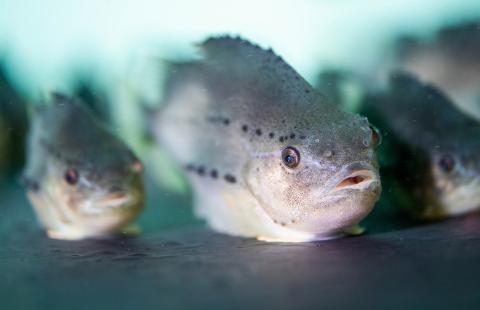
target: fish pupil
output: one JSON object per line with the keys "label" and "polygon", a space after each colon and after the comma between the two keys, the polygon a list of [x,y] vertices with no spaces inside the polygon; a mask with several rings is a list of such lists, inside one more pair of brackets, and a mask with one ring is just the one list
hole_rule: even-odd
{"label": "fish pupil", "polygon": [[446,157],[441,158],[439,162],[440,167],[445,171],[448,172],[452,171],[454,167],[455,163],[454,159],[453,158],[449,156],[444,156]]}
{"label": "fish pupil", "polygon": [[296,148],[292,147],[286,147],[282,152],[282,158],[283,162],[286,166],[290,168],[294,168],[298,166],[300,159],[300,154]]}
{"label": "fish pupil", "polygon": [[68,169],[65,174],[65,181],[69,184],[71,185],[75,185],[78,181],[78,173],[76,170],[72,169]]}

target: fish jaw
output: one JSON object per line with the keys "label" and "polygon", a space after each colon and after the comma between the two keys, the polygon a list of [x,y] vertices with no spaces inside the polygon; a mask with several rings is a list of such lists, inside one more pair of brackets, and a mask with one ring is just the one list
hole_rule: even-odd
{"label": "fish jaw", "polygon": [[28,191],[27,195],[30,201],[33,206],[40,224],[45,228],[49,237],[53,239],[68,240],[80,240],[90,238],[101,238],[115,235],[119,233],[142,212],[144,205],[144,200],[143,195],[135,193],[118,195],[118,194],[107,196],[104,199],[95,201],[87,201],[83,204],[89,208],[81,207],[81,209],[102,210],[102,212],[97,211],[86,213],[73,210],[63,203],[61,199],[54,199],[52,195],[48,193],[36,192]]}
{"label": "fish jaw", "polygon": [[429,206],[422,214],[422,218],[427,219],[438,219],[450,216],[458,216],[480,209],[480,180],[475,179],[468,183],[460,185],[447,191],[443,191],[437,195],[433,195],[435,198],[431,201],[427,202]]}
{"label": "fish jaw", "polygon": [[[264,214],[263,225],[268,226],[269,235],[262,234],[261,239],[284,240],[290,242],[312,241],[330,239],[343,235],[344,231],[357,224],[370,213],[379,197],[381,192],[381,184],[378,169],[369,163],[356,162],[345,166],[324,182],[311,181],[314,175],[302,178],[308,183],[291,185],[296,181],[288,183],[276,182],[281,174],[281,170],[269,169],[260,169],[265,177],[262,181],[259,175],[246,175],[248,189],[257,201]],[[249,167],[248,171],[256,173],[255,166]],[[272,184],[277,184],[274,192]],[[320,170],[315,174],[321,174]]]}
{"label": "fish jaw", "polygon": [[262,241],[268,242],[291,243],[298,243],[329,240],[342,237],[350,233],[349,228],[332,231],[317,233],[283,226],[279,223],[275,223],[256,198],[251,193],[248,188],[238,187],[233,190],[224,188],[217,191],[203,183],[194,181],[193,183],[196,193],[208,193],[208,195],[194,195],[196,215],[206,220],[211,228],[218,232],[234,236],[253,238]]}

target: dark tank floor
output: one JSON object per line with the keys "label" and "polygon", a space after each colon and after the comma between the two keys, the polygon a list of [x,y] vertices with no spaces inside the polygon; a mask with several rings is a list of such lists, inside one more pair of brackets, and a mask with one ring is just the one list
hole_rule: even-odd
{"label": "dark tank floor", "polygon": [[[365,309],[480,309],[480,215],[472,215],[439,223],[416,226],[398,221],[388,212],[389,208],[381,206],[367,222],[370,230],[366,235],[318,243],[300,244],[272,244],[220,235],[209,231],[190,217],[187,198],[150,190],[148,209],[141,220],[146,232],[140,237],[114,240],[69,242],[49,240],[39,230],[21,189],[15,185],[3,185],[0,190],[0,309],[177,309],[181,308],[228,309],[276,308],[287,309],[332,309],[336,308]],[[165,204],[156,203],[160,198]]]}

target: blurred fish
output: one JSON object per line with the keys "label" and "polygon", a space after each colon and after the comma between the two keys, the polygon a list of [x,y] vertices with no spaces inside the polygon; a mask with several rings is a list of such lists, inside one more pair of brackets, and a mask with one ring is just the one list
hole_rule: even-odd
{"label": "blurred fish", "polygon": [[106,93],[95,80],[88,75],[84,73],[85,74],[77,74],[72,84],[73,92],[73,96],[78,99],[88,107],[102,123],[112,123],[112,116],[110,110],[111,106]]}
{"label": "blurred fish", "polygon": [[366,78],[350,70],[337,68],[322,69],[317,77],[317,80],[314,87],[321,93],[325,95],[328,100],[343,110],[355,113],[358,112],[366,88],[364,84],[367,83]]}
{"label": "blurred fish", "polygon": [[4,62],[0,62],[0,176],[7,176],[15,173],[24,165],[24,153],[25,137],[27,129],[27,119],[26,102],[17,89],[13,86],[5,68]]}
{"label": "blurred fish", "polygon": [[361,112],[380,128],[384,139],[379,152],[379,159],[382,170],[382,178],[388,180],[391,175],[396,181],[393,189],[398,191],[397,184],[401,190],[402,195],[397,201],[414,216],[426,219],[435,219],[464,213],[480,208],[480,125],[473,119],[460,112],[446,96],[433,86],[422,83],[409,74],[398,72],[391,77],[389,90],[366,98],[365,103]]}
{"label": "blurred fish", "polygon": [[28,155],[23,177],[28,196],[41,223],[46,229],[50,238],[67,239],[79,239],[91,237],[100,237],[118,233],[137,217],[142,210],[144,201],[143,172],[142,164],[127,146],[101,125],[79,101],[54,93],[52,104],[36,107],[33,117],[28,144]]}
{"label": "blurred fish", "polygon": [[208,39],[199,46],[206,56],[202,60],[175,64],[171,67],[166,85],[164,106],[155,117],[153,129],[158,139],[187,171],[194,187],[196,212],[216,230],[225,233],[271,241],[301,242],[336,237],[353,227],[370,212],[381,191],[375,149],[379,141],[378,133],[370,127],[366,118],[341,111],[329,103],[283,60],[271,52],[240,38],[221,37]]}
{"label": "blurred fish", "polygon": [[480,119],[480,21],[473,21],[443,28],[436,34],[432,40],[423,40],[409,36],[405,36],[397,41],[397,57],[395,66],[416,74],[423,80],[428,81],[442,89],[462,110],[470,114],[478,120]]}

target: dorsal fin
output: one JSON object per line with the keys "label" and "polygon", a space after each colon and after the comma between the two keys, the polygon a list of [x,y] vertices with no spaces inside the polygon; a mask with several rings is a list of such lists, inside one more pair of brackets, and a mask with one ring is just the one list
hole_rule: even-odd
{"label": "dorsal fin", "polygon": [[198,45],[205,56],[204,62],[212,68],[220,76],[235,78],[239,81],[252,81],[260,89],[269,89],[273,92],[280,93],[282,98],[288,97],[293,101],[306,95],[308,96],[315,92],[314,88],[305,80],[288,64],[279,56],[278,56],[270,49],[264,49],[259,46],[239,37],[221,36],[207,38],[204,42]]}
{"label": "dorsal fin", "polygon": [[256,54],[263,54],[263,58],[275,61],[283,61],[283,59],[275,54],[272,49],[265,50],[258,45],[240,37],[233,37],[226,35],[222,36],[210,37],[198,45],[205,53],[207,57],[215,58],[220,57],[231,58],[237,59],[238,57],[250,59]]}
{"label": "dorsal fin", "polygon": [[[445,109],[447,107],[453,107],[452,103],[446,94],[436,87],[430,84],[424,82],[414,75],[408,72],[400,70],[397,70],[392,73],[390,77],[390,83],[392,91],[399,94],[400,98],[408,98],[408,100],[418,102],[425,102],[428,107],[430,105],[435,106],[441,106]],[[406,100],[398,100],[399,103]]]}
{"label": "dorsal fin", "polygon": [[253,69],[264,66],[276,72],[281,70],[282,74],[288,74],[292,78],[303,79],[283,58],[275,54],[271,48],[267,49],[264,49],[258,45],[240,37],[233,37],[226,35],[225,36],[213,37],[209,37],[202,43],[198,45],[204,53],[207,59],[215,61],[226,62],[231,64],[240,63],[243,68],[248,67],[249,69]]}

